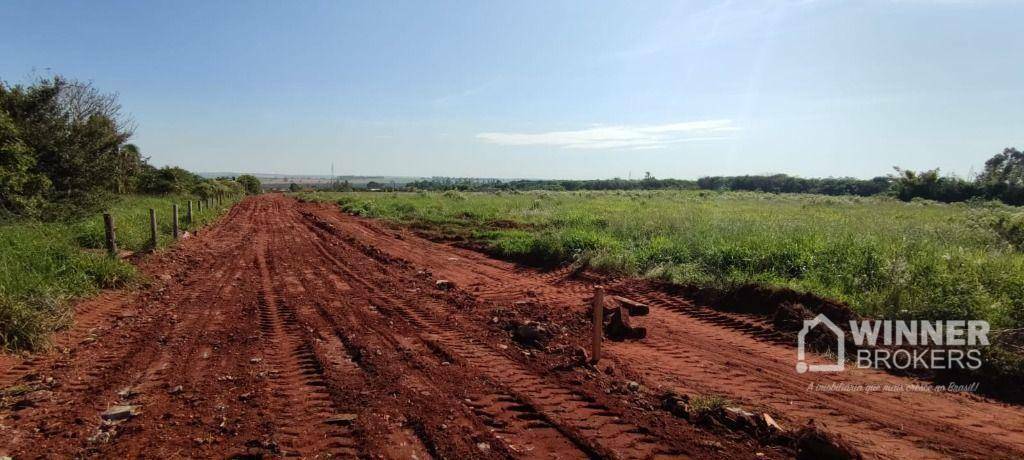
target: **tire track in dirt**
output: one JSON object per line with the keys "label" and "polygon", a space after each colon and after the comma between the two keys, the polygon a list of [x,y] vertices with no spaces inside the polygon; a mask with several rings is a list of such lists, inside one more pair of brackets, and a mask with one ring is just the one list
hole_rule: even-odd
{"label": "tire track in dirt", "polygon": [[[354,272],[336,258],[321,244],[315,243],[321,249],[321,253],[343,272],[347,278],[358,283],[409,322],[427,332],[420,334],[423,339],[451,355],[459,358],[504,387],[514,400],[526,402],[530,411],[535,411],[536,415],[524,415],[524,420],[534,417],[556,428],[577,445],[583,447],[589,455],[613,458],[646,458],[657,455],[678,455],[679,453],[663,448],[648,430],[623,421],[621,416],[577,389],[567,389],[548,381],[470,337],[455,330],[446,323],[434,318],[444,309],[435,306],[426,308],[433,300],[421,297],[411,302],[402,301],[395,291],[382,292],[376,285],[390,280],[369,280],[366,275]],[[361,253],[366,249],[335,236],[309,223],[308,228],[324,239],[333,238],[351,249],[345,253]],[[366,256],[369,262],[378,262],[370,256]]]}
{"label": "tire track in dirt", "polygon": [[[319,241],[311,240],[306,242],[326,259],[322,266],[331,270],[321,286],[335,298],[344,297],[347,302],[333,302],[329,311],[346,313],[338,315],[329,315],[322,309],[323,317],[332,323],[332,327],[342,335],[355,335],[354,327],[373,333],[363,335],[370,338],[368,344],[375,349],[389,348],[398,351],[401,358],[392,361],[405,361],[409,364],[400,374],[401,384],[416,393],[428,393],[433,397],[447,397],[449,406],[464,406],[462,415],[467,425],[477,424],[476,429],[485,432],[489,429],[495,433],[488,444],[501,443],[512,454],[546,455],[552,458],[586,458],[594,455],[585,451],[565,437],[529,405],[517,400],[510,394],[490,390],[492,386],[477,388],[471,398],[459,398],[421,372],[431,366],[448,365],[452,357],[442,351],[440,357],[444,362],[426,362],[428,357],[438,355],[415,332],[395,330],[394,326],[384,326],[380,320],[369,317],[371,314],[354,306],[353,300],[381,304],[389,303],[389,296],[363,280],[352,284],[338,281],[344,278],[354,282],[357,278],[347,265],[330,254]],[[292,233],[313,236],[303,224]],[[304,271],[306,287],[315,284],[308,271]]]}
{"label": "tire track in dirt", "polygon": [[[323,376],[324,365],[317,357],[311,344],[304,339],[296,313],[288,304],[279,301],[279,286],[275,286],[274,280],[281,277],[272,276],[268,241],[269,235],[260,232],[256,240],[256,258],[262,287],[258,295],[260,322],[265,344],[264,355],[271,367],[270,378],[273,396],[284,399],[276,411],[280,445],[284,454],[295,453],[305,457],[326,453],[338,456],[355,457],[357,444],[348,425],[352,421],[335,419],[337,412]],[[261,223],[260,228],[273,227],[277,222]]]}

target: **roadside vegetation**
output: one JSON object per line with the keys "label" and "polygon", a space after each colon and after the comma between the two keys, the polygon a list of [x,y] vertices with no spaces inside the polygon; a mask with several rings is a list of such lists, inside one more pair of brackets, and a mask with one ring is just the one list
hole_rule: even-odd
{"label": "roadside vegetation", "polygon": [[351,193],[307,192],[299,195],[306,200],[337,202],[346,212],[392,221],[446,238],[465,238],[495,256],[540,265],[581,264],[599,271],[652,278],[683,284],[727,289],[749,283],[784,287],[841,300],[857,312],[871,317],[901,319],[986,319],[998,330],[1018,330],[1024,326],[1024,240],[1024,210],[993,202],[948,204],[919,200],[906,203],[893,198],[694,191],[567,192],[451,192]]}
{"label": "roadside vegetation", "polygon": [[[170,204],[210,198],[228,201],[244,193],[259,193],[260,183],[254,176],[207,179],[177,167],[152,167],[137,146],[130,143],[135,124],[123,114],[116,95],[101,92],[90,84],[57,76],[23,84],[0,83],[0,349],[12,350],[37,349],[45,345],[48,334],[72,321],[68,300],[104,288],[122,286],[135,277],[131,264],[107,257],[101,249],[104,239],[101,213],[109,210],[115,217],[119,248],[134,251],[149,249],[148,208],[157,208],[161,230],[158,247],[170,243]],[[195,214],[194,227],[214,218],[214,210]],[[186,228],[184,207],[181,225]]]}
{"label": "roadside vegetation", "polygon": [[[46,346],[48,334],[70,324],[73,320],[69,301],[74,298],[94,294],[100,289],[121,287],[136,281],[138,275],[131,264],[108,256],[104,248],[104,230],[101,216],[97,214],[88,218],[60,221],[21,220],[0,224],[0,347],[10,350],[37,349]],[[151,250],[149,228],[149,208],[155,208],[158,214],[158,246],[163,247],[173,243],[171,207],[175,202],[181,206],[196,197],[172,195],[158,197],[133,195],[119,198],[110,208],[116,224],[116,235],[119,248],[130,251]],[[193,213],[193,222],[190,226],[183,211],[179,217],[179,225],[183,231],[200,227],[215,219],[229,204],[226,200],[222,205]]]}

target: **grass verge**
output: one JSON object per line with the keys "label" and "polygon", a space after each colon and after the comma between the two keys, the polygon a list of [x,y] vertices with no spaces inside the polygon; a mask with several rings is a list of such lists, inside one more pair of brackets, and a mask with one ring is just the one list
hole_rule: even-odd
{"label": "grass verge", "polygon": [[[98,214],[94,217],[67,222],[14,221],[0,224],[0,349],[11,351],[40,349],[45,347],[50,333],[69,325],[73,319],[69,301],[73,298],[92,294],[101,289],[123,286],[136,279],[136,272],[130,263],[109,257],[103,252],[104,234],[102,216]],[[110,212],[114,215],[118,247],[125,250],[138,251],[149,249],[149,208],[156,208],[158,219],[158,246],[162,247],[174,242],[171,233],[171,205],[177,202],[182,209],[187,209],[187,197],[126,196],[111,205]],[[189,226],[184,211],[179,214],[181,229],[197,228],[213,220],[227,205],[194,213],[194,222]]]}

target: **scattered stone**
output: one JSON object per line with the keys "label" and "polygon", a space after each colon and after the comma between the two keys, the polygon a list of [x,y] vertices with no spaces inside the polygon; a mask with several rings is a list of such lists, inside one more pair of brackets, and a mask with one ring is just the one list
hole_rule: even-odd
{"label": "scattered stone", "polygon": [[130,399],[139,394],[139,393],[130,387],[126,387],[121,390],[117,393],[120,398],[125,399]]}
{"label": "scattered stone", "polygon": [[763,413],[763,420],[766,426],[779,432],[784,432],[785,430],[767,413]]}
{"label": "scattered stone", "polygon": [[262,358],[256,357],[254,357],[250,359],[250,363],[255,364],[262,362]]}
{"label": "scattered stone", "polygon": [[513,331],[512,335],[514,340],[522,345],[531,346],[538,345],[540,341],[544,338],[546,332],[543,327],[536,323],[532,322],[528,322],[516,327]]}
{"label": "scattered stone", "polygon": [[678,395],[672,392],[666,392],[662,397],[662,408],[668,411],[679,418],[689,419],[689,412],[687,408],[688,397],[685,395]]}
{"label": "scattered stone", "polygon": [[633,381],[629,381],[627,384],[627,389],[628,387],[629,391],[635,392],[639,390],[641,385],[637,382]]}
{"label": "scattered stone", "polygon": [[702,444],[708,447],[709,447],[720,450],[725,450],[725,449],[724,445],[717,441],[709,440],[705,440],[707,441],[702,441]]}
{"label": "scattered stone", "polygon": [[491,447],[488,443],[484,442],[480,442],[475,446],[482,452],[489,452],[491,448]]}
{"label": "scattered stone", "polygon": [[573,349],[572,356],[573,363],[576,365],[586,365],[590,362],[590,358],[589,354],[587,350],[581,346],[576,345]]}
{"label": "scattered stone", "polygon": [[341,425],[349,425],[353,423],[358,419],[358,415],[353,413],[342,413],[329,418],[324,422],[328,424]]}
{"label": "scattered stone", "polygon": [[160,276],[159,274],[159,279],[163,281],[168,282],[172,280],[172,278],[170,274],[161,274]]}
{"label": "scattered stone", "polygon": [[753,413],[743,410],[742,408],[729,406],[724,408],[723,414],[726,420],[735,426],[756,426],[755,417]]}
{"label": "scattered stone", "polygon": [[183,386],[179,385],[168,390],[168,394],[173,395],[180,394],[183,390]]}
{"label": "scattered stone", "polygon": [[435,287],[442,290],[449,290],[454,288],[454,284],[451,280],[440,279],[435,282]]}
{"label": "scattered stone", "polygon": [[121,421],[126,420],[136,415],[136,407],[131,405],[119,405],[111,407],[106,411],[101,414],[101,418],[106,421]]}
{"label": "scattered stone", "polygon": [[98,432],[94,435],[86,439],[88,443],[95,444],[101,444],[110,442],[116,434],[116,430],[106,430]]}

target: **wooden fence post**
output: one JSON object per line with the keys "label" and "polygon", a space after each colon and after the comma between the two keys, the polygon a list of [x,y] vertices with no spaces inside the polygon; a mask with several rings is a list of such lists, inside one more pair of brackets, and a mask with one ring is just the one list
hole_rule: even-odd
{"label": "wooden fence post", "polygon": [[601,356],[601,345],[603,337],[604,309],[604,288],[601,286],[595,286],[594,291],[594,295],[592,308],[593,312],[593,330],[592,353],[591,360],[593,364],[597,364]]}
{"label": "wooden fence post", "polygon": [[189,200],[187,206],[187,228],[191,228],[193,225],[193,204],[192,200]]}
{"label": "wooden fence post", "polygon": [[103,215],[105,231],[106,247],[108,252],[111,257],[117,257],[117,250],[113,216],[109,213],[104,213]]}
{"label": "wooden fence post", "polygon": [[173,235],[174,239],[179,239],[179,220],[178,205],[173,203],[172,208],[172,213],[173,215],[172,220],[173,220],[172,225]]}
{"label": "wooden fence post", "polygon": [[157,249],[158,241],[158,232],[156,220],[156,214],[154,208],[149,208],[150,230],[151,236],[150,243],[153,250]]}

